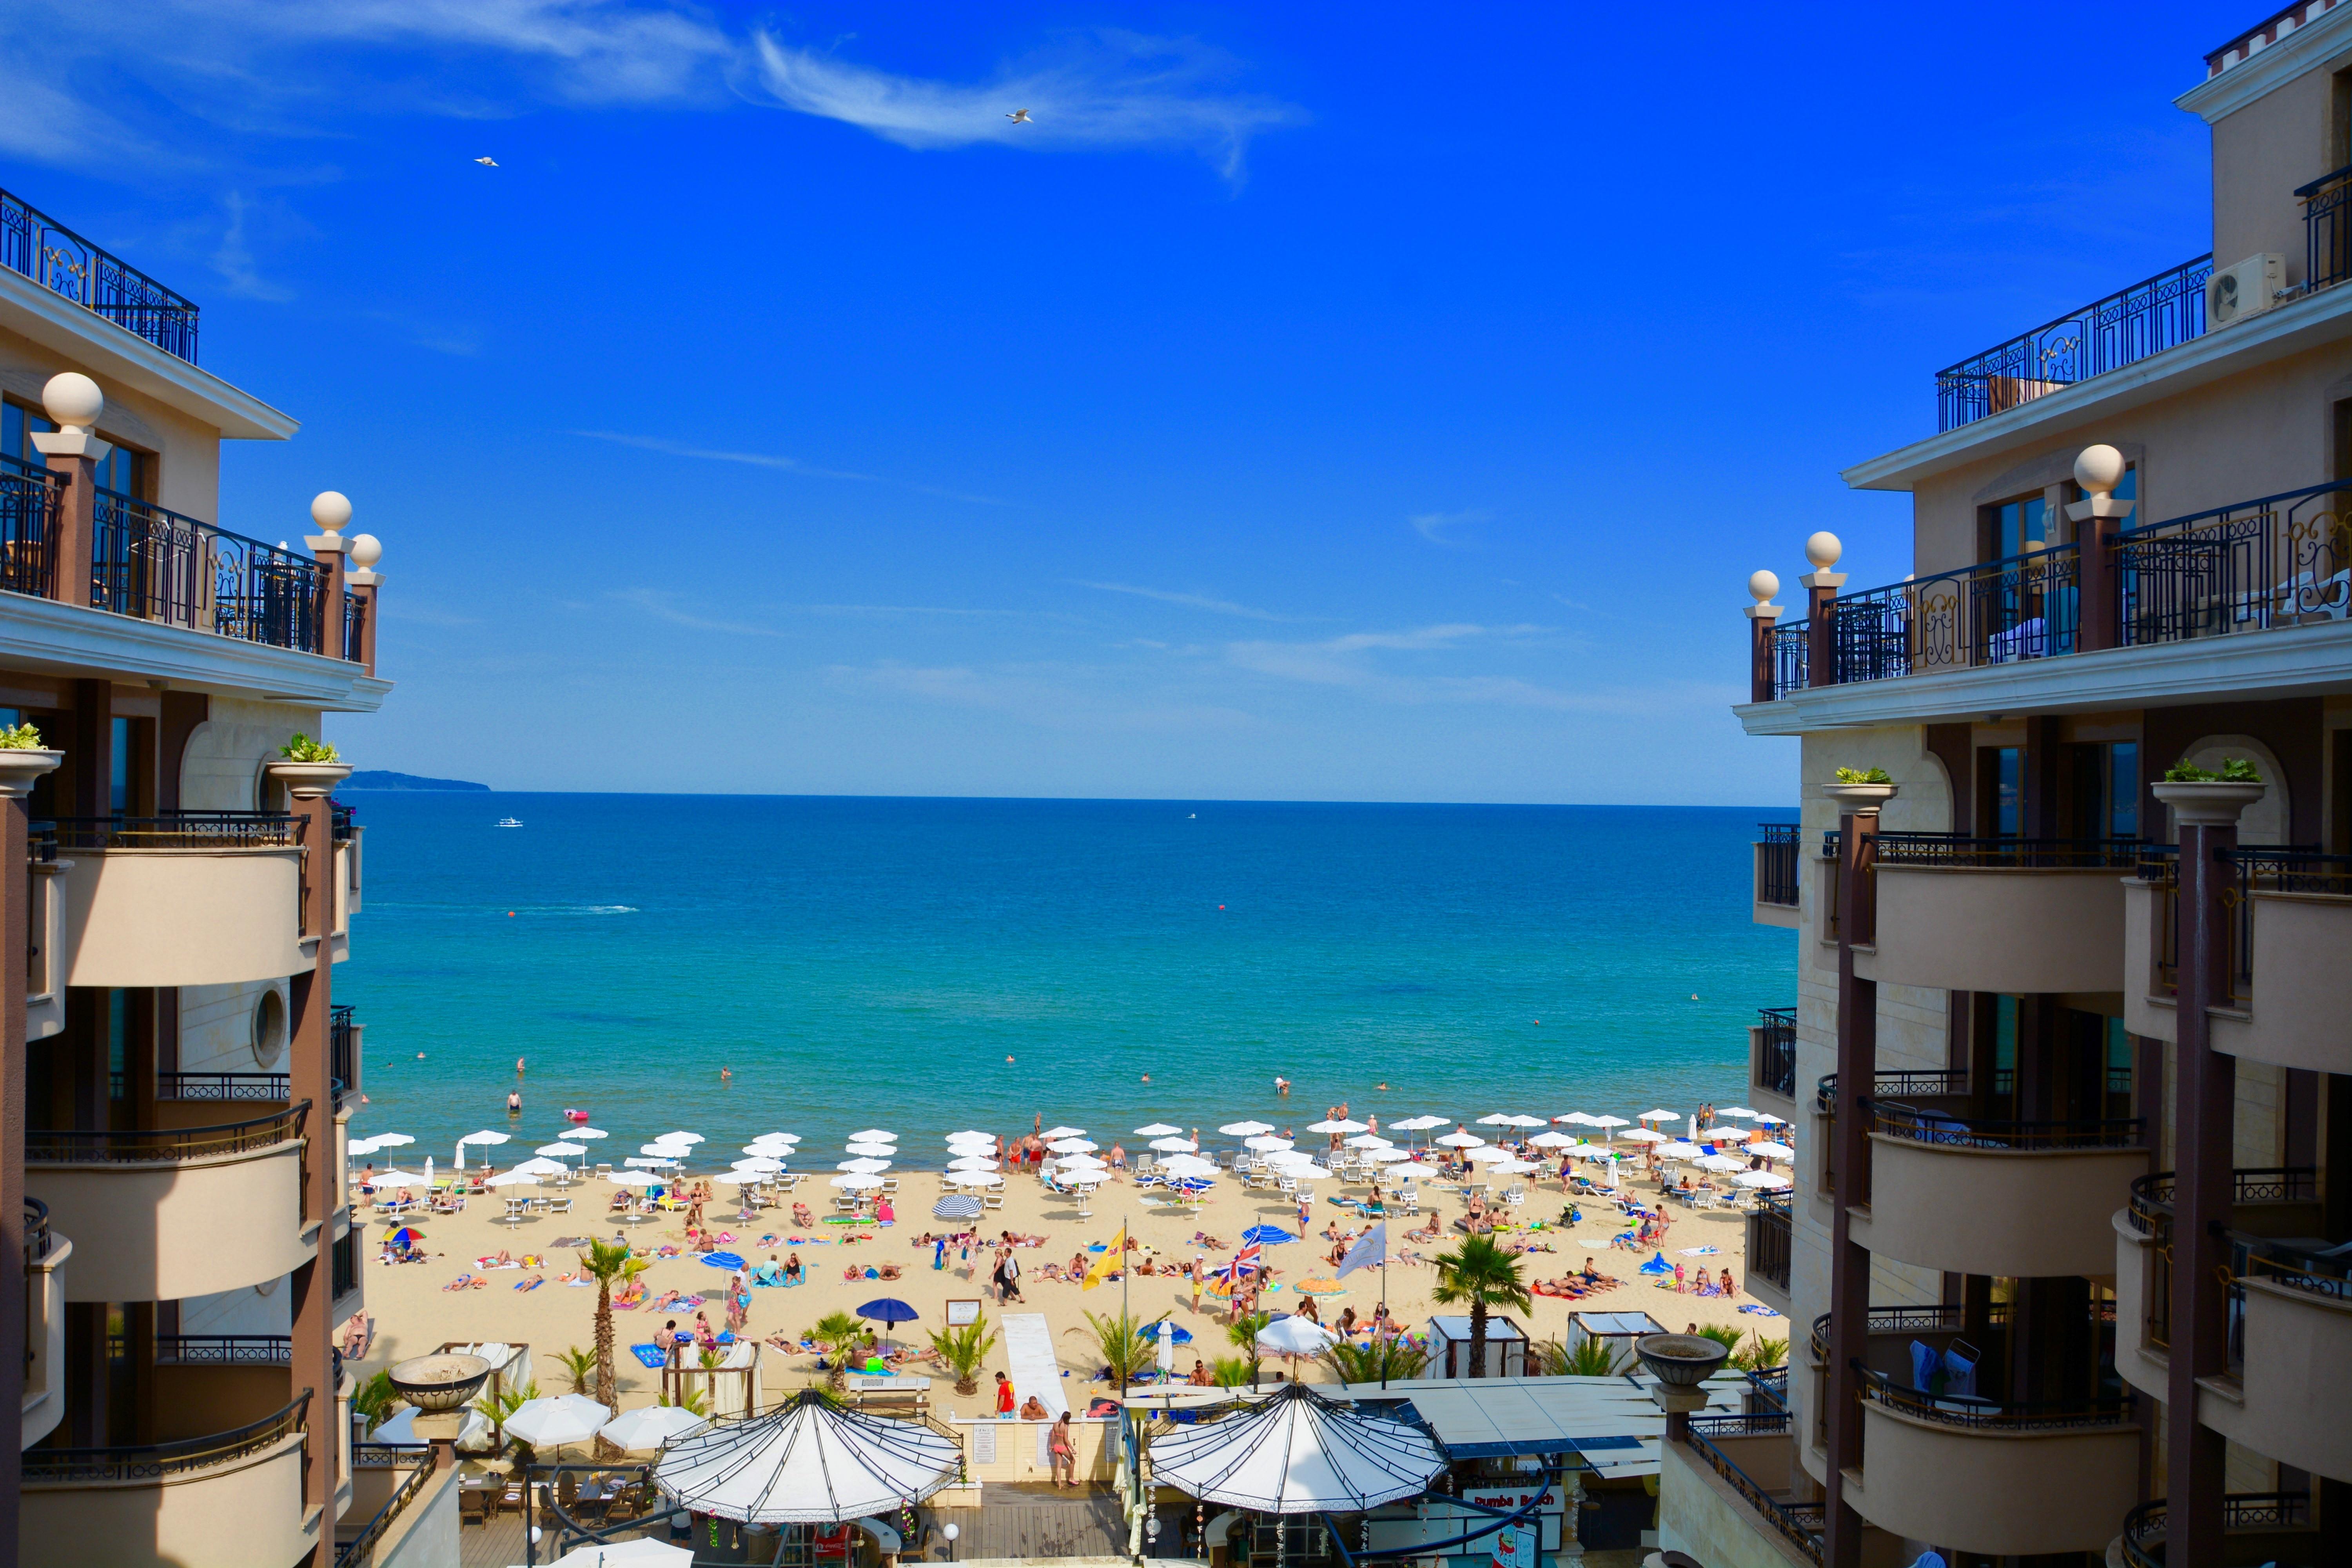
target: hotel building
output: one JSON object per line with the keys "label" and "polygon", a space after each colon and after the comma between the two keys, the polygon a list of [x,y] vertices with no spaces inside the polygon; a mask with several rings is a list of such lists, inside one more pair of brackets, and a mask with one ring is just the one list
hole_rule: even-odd
{"label": "hotel building", "polygon": [[[1750,734],[1800,737],[1803,791],[1797,822],[1768,826],[1755,850],[1755,918],[1796,932],[1795,1007],[1767,1010],[1752,1033],[1752,1103],[1793,1122],[1796,1185],[1750,1219],[1749,1287],[1789,1314],[1785,1413],[1696,1419],[1663,1466],[1661,1542],[1703,1565],[1910,1563],[1931,1546],[1953,1564],[2352,1563],[2352,5],[2314,0],[2226,43],[2177,103],[2211,127],[2212,250],[1938,373],[1936,433],[1845,472],[1852,486],[1913,495],[1915,571],[1898,584],[1849,586],[1825,532],[1785,611],[1769,572],[1752,581]],[[2252,763],[2259,784],[2168,784],[2177,763],[2219,773],[2230,758]],[[1884,771],[1892,786],[1840,785],[1837,770]]]}
{"label": "hotel building", "polygon": [[0,722],[37,726],[42,751],[0,750],[0,943],[25,960],[0,965],[0,1342],[24,1345],[0,1370],[21,1392],[21,1451],[0,1464],[0,1563],[294,1565],[381,1560],[400,1513],[433,1479],[354,1455],[337,1334],[363,1297],[341,1145],[361,1087],[360,1025],[332,994],[362,897],[362,829],[328,794],[345,768],[284,769],[278,750],[298,731],[319,736],[324,714],[376,710],[390,686],[374,674],[376,542],[341,532],[350,504],[321,494],[299,547],[266,542],[299,520],[222,518],[217,479],[223,441],[289,439],[296,421],[199,366],[198,307],[12,195],[0,192]]}

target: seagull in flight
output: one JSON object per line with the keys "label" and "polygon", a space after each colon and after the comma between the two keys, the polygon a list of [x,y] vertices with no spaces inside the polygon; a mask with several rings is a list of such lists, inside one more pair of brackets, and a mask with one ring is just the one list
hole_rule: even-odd
{"label": "seagull in flight", "polygon": [[496,167],[499,166],[491,156],[482,156],[473,160],[478,164],[488,167]]}
{"label": "seagull in flight", "polygon": [[1036,123],[1032,120],[1029,110],[1025,108],[1006,113],[1005,118],[1016,123]]}

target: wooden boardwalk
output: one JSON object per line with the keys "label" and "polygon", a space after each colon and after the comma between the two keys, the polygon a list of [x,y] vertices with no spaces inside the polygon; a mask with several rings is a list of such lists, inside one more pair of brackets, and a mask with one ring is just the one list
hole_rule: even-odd
{"label": "wooden boardwalk", "polygon": [[[983,1488],[983,1507],[929,1510],[938,1524],[955,1523],[961,1528],[953,1556],[959,1559],[1095,1557],[1125,1557],[1128,1533],[1117,1495],[1108,1489],[1089,1488],[1075,1492],[1036,1483],[991,1483]],[[934,1550],[933,1557],[946,1557],[946,1552]]]}

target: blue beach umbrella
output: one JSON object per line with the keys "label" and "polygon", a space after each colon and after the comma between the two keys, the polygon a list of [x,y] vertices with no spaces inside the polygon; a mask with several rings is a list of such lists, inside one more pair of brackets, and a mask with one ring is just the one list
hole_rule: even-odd
{"label": "blue beach umbrella", "polygon": [[935,1205],[932,1212],[936,1218],[956,1220],[976,1220],[982,1216],[982,1205],[977,1197],[951,1195],[940,1199]]}
{"label": "blue beach umbrella", "polygon": [[886,1324],[892,1324],[915,1321],[919,1315],[911,1306],[898,1299],[883,1298],[866,1303],[857,1308],[856,1312],[859,1317]]}
{"label": "blue beach umbrella", "polygon": [[1295,1242],[1299,1237],[1276,1226],[1261,1225],[1250,1228],[1243,1233],[1244,1245],[1276,1245]]}
{"label": "blue beach umbrella", "polygon": [[708,1266],[732,1270],[743,1267],[745,1260],[741,1256],[730,1252],[715,1251],[701,1255],[700,1260]]}
{"label": "blue beach umbrella", "polygon": [[[1137,1330],[1138,1339],[1152,1340],[1157,1338],[1162,1320],[1141,1325]],[[1194,1339],[1189,1330],[1175,1325],[1172,1329],[1172,1342],[1179,1344],[1191,1344]]]}

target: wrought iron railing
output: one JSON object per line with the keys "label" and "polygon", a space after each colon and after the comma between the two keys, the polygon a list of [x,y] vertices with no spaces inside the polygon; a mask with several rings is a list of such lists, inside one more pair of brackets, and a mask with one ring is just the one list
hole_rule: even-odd
{"label": "wrought iron railing", "polygon": [[1788,1392],[1789,1366],[1785,1363],[1773,1367],[1748,1371],[1745,1375],[1755,1394],[1785,1413],[1789,1407]]}
{"label": "wrought iron railing", "polygon": [[[2167,1171],[2135,1178],[2129,1185],[2125,1219],[2131,1228],[2153,1241],[2152,1272],[2145,1300],[2144,1334],[2147,1342],[2160,1347],[2169,1343],[2174,1173]],[[2323,1279],[2320,1293],[2342,1296],[2352,1291],[2352,1285],[2341,1278],[2344,1264],[2332,1260],[2312,1268],[2294,1261],[2298,1255],[2274,1242],[2224,1225],[2236,1259],[2231,1288],[2233,1298],[2242,1301],[2242,1279],[2256,1272],[2274,1272],[2282,1284],[2303,1279]],[[2232,1204],[2315,1202],[2317,1196],[2316,1171],[2312,1166],[2238,1168],[2232,1171]],[[2243,1312],[2232,1310],[2232,1357],[2242,1357],[2237,1325]]]}
{"label": "wrought iron railing", "polygon": [[368,605],[366,600],[356,593],[347,589],[344,594],[341,644],[340,657],[350,662],[365,662],[365,629]]}
{"label": "wrought iron railing", "polygon": [[398,1458],[371,1458],[367,1463],[407,1468],[408,1473],[377,1511],[355,1535],[335,1542],[334,1568],[346,1568],[362,1562],[404,1510],[414,1502],[430,1482],[436,1466],[429,1452],[394,1449],[383,1445],[354,1445],[352,1464],[359,1466],[362,1448],[373,1454],[394,1455]]}
{"label": "wrought iron railing", "polygon": [[1773,695],[1776,700],[1806,689],[1810,684],[1810,620],[1802,619],[1775,626],[1772,636],[1773,668]]}
{"label": "wrought iron railing", "polygon": [[[2223,1531],[2287,1531],[2310,1525],[2309,1495],[2302,1491],[2256,1494],[2233,1494],[2224,1498]],[[2168,1500],[2159,1499],[2136,1506],[2126,1517],[2119,1541],[2122,1561],[2130,1568],[2168,1568],[2168,1557],[2164,1548]],[[2227,1561],[2263,1562],[2267,1556],[2258,1546],[2242,1556],[2231,1551]],[[2268,1556],[2269,1562],[2283,1563],[2305,1561],[2300,1554]],[[2185,1563],[2169,1562],[2169,1568],[2194,1568]]]}
{"label": "wrought iron railing", "polygon": [[[226,1334],[156,1336],[153,1342],[153,1359],[159,1363],[249,1366],[291,1365],[292,1336]],[[127,1342],[118,1335],[109,1342],[118,1355]]]}
{"label": "wrought iron railing", "polygon": [[2305,291],[2310,291],[2334,285],[2352,276],[2352,166],[2336,170],[2295,190],[2294,195],[2304,204],[2306,232]]}
{"label": "wrought iron railing", "polygon": [[1795,1503],[1780,1498],[1748,1474],[1717,1445],[1720,1440],[1741,1436],[1791,1436],[1790,1415],[1784,1412],[1738,1415],[1692,1416],[1686,1426],[1686,1444],[1809,1560],[1818,1564],[1824,1561],[1822,1505]]}
{"label": "wrought iron railing", "polygon": [[[1878,1071],[1873,1077],[1874,1098],[1962,1095],[1969,1092],[1969,1074],[1964,1069],[1906,1069]],[[1817,1080],[1816,1106],[1823,1113],[1834,1117],[1838,1075],[1832,1072]]]}
{"label": "wrought iron railing", "polygon": [[1748,1268],[1752,1281],[1759,1277],[1775,1285],[1785,1294],[1790,1288],[1792,1245],[1790,1202],[1787,1191],[1766,1193],[1746,1218]]}
{"label": "wrought iron railing", "polygon": [[2205,331],[2205,287],[2211,275],[2213,259],[2210,254],[2189,260],[1939,372],[1937,376],[1939,429],[1948,431],[2007,410],[2071,384],[2117,369],[2199,337]]}
{"label": "wrought iron railing", "polygon": [[59,847],[69,852],[128,849],[205,849],[284,847],[299,845],[302,837],[302,818],[289,813],[225,811],[191,811],[150,817],[61,817],[41,826],[53,828]]}
{"label": "wrought iron railing", "polygon": [[[1958,1304],[1875,1306],[1868,1310],[1867,1334],[1911,1334],[1962,1331],[1967,1328],[1966,1309]],[[1815,1361],[1827,1362],[1832,1314],[1824,1312],[1813,1321],[1809,1340]],[[1996,1300],[1986,1305],[1985,1326],[2000,1327],[2007,1323],[2008,1303]]]}
{"label": "wrought iron railing", "polygon": [[1793,908],[1799,905],[1800,826],[1796,824],[1759,823],[1756,901]]}
{"label": "wrought iron railing", "polygon": [[26,1161],[36,1163],[89,1164],[172,1162],[216,1155],[257,1152],[301,1138],[310,1101],[304,1100],[273,1114],[244,1121],[186,1129],[88,1130],[33,1129],[26,1133]]}
{"label": "wrought iron railing", "polygon": [[1759,1008],[1753,1079],[1756,1086],[1793,1100],[1795,1095],[1796,1044],[1796,1008]]}
{"label": "wrought iron railing", "polygon": [[349,605],[336,641],[322,640],[319,622],[326,569],[312,558],[235,533],[116,491],[101,489],[96,492],[90,603],[94,607],[247,641],[346,658],[354,657],[348,645]]}
{"label": "wrought iron railing", "polygon": [[1967,1118],[1865,1097],[1860,1103],[1872,1119],[1872,1131],[1880,1135],[1932,1145],[1993,1151],[2032,1151],[2137,1148],[2143,1146],[2146,1123],[2143,1118],[2118,1118],[2021,1121]]}
{"label": "wrought iron railing", "polygon": [[41,597],[50,597],[55,588],[54,552],[60,484],[49,469],[22,460],[13,454],[0,454],[0,589]]}
{"label": "wrought iron railing", "polygon": [[23,1247],[26,1265],[28,1268],[37,1265],[47,1257],[52,1242],[48,1209],[43,1201],[27,1195],[23,1198]]}
{"label": "wrought iron railing", "polygon": [[192,364],[197,361],[199,310],[194,304],[13,195],[0,190],[0,264],[34,280]]}
{"label": "wrought iron railing", "polygon": [[2034,838],[1883,831],[1877,835],[1877,859],[1880,868],[1926,867],[1961,868],[2136,869],[2144,844],[2138,839],[2100,838]]}
{"label": "wrought iron railing", "polygon": [[289,1074],[284,1073],[199,1073],[168,1072],[157,1074],[157,1100],[179,1101],[282,1102],[289,1098]]}
{"label": "wrought iron railing", "polygon": [[2345,504],[2352,481],[2336,481],[2243,501],[2126,531],[2115,536],[2115,571],[2119,593],[2118,639],[2126,647],[2170,642],[2352,616],[2352,508]]}
{"label": "wrought iron railing", "polygon": [[23,1479],[26,1485],[153,1480],[228,1463],[252,1456],[305,1430],[307,1408],[312,1392],[305,1389],[278,1412],[233,1431],[157,1445],[90,1448],[33,1447],[24,1451]]}
{"label": "wrought iron railing", "polygon": [[2037,1401],[2002,1401],[1976,1397],[1954,1398],[1911,1388],[1857,1361],[1853,1363],[1863,1398],[1920,1421],[1976,1430],[2035,1431],[2118,1426],[2131,1422],[2136,1397],[2130,1393]]}
{"label": "wrought iron railing", "polygon": [[356,1089],[359,1083],[359,1065],[352,1005],[346,1004],[331,1005],[330,1019],[331,1073],[337,1084],[339,1093]]}
{"label": "wrought iron railing", "polygon": [[338,1300],[348,1296],[358,1288],[361,1281],[359,1258],[360,1232],[353,1230],[333,1243],[331,1248],[331,1298]]}
{"label": "wrought iron railing", "polygon": [[[2268,892],[2352,897],[2352,856],[2326,855],[2312,847],[2288,846],[2242,848],[2216,852],[2224,879],[2224,926],[2229,944],[2221,1005],[2243,1007],[2251,1001],[2255,957],[2255,894]],[[2156,966],[2158,989],[2169,994],[2179,987],[2179,896],[2178,849],[2176,846],[2148,846],[2143,848],[2137,868],[2139,879],[2156,886]]]}
{"label": "wrought iron railing", "polygon": [[1841,597],[1835,603],[1832,634],[1838,683],[1862,682],[1938,670],[2014,663],[2076,651],[2081,620],[2079,555],[2076,544],[2065,543]]}

